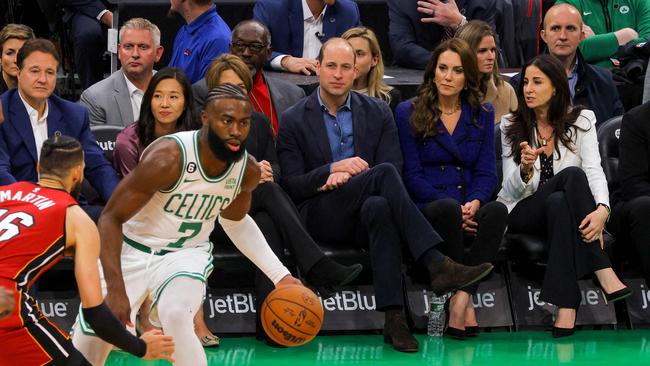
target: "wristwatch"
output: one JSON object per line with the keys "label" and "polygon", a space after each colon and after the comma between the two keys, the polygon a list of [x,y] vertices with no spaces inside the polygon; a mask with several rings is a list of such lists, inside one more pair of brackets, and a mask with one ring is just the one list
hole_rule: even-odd
{"label": "wristwatch", "polygon": [[467,18],[463,15],[461,20],[459,24],[458,25],[457,29],[462,27],[468,23],[468,22]]}

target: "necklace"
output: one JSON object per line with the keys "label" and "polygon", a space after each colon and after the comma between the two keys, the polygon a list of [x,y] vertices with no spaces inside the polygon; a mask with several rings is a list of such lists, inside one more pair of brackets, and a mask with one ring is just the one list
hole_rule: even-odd
{"label": "necklace", "polygon": [[441,113],[444,115],[452,115],[457,112],[460,108],[461,104],[459,100],[458,102],[451,111],[447,112],[446,112],[440,108]]}
{"label": "necklace", "polygon": [[546,147],[548,145],[548,141],[554,136],[554,131],[551,131],[551,134],[547,137],[542,136],[536,124],[535,128],[538,138],[538,140],[540,144],[542,147]]}

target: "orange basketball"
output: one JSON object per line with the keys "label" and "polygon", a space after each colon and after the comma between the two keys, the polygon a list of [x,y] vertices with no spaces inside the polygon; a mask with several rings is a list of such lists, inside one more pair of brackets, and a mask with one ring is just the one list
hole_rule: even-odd
{"label": "orange basketball", "polygon": [[273,290],[266,298],[261,307],[261,322],[264,329],[269,338],[279,344],[290,347],[300,346],[309,342],[315,337],[321,328],[323,317],[323,307],[318,297],[309,289],[300,285],[288,285]]}

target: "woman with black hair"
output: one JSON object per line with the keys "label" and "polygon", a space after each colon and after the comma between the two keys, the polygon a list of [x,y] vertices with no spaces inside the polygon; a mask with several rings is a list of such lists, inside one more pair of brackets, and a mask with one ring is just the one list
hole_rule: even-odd
{"label": "woman with black hair", "polygon": [[176,132],[199,129],[201,126],[194,114],[192,89],[188,78],[182,70],[175,68],[163,68],[154,75],[143,97],[140,114],[138,120],[125,128],[117,137],[113,157],[113,164],[118,173],[122,177],[126,176],[136,166],[142,152],[149,144],[159,137]]}
{"label": "woman with black hair", "polygon": [[508,232],[536,234],[545,237],[548,249],[548,264],[543,282],[540,299],[558,306],[552,337],[573,335],[577,309],[582,299],[577,280],[590,273],[596,274],[606,300],[612,302],[629,296],[630,292],[613,271],[608,256],[603,250],[602,233],[609,214],[609,195],[606,178],[601,166],[595,127],[596,120],[593,112],[571,104],[568,81],[561,63],[551,55],[540,55],[528,62],[522,69],[523,80],[518,89],[518,108],[513,114],[504,116],[501,123],[503,163],[503,187],[497,199],[507,205],[509,211]]}

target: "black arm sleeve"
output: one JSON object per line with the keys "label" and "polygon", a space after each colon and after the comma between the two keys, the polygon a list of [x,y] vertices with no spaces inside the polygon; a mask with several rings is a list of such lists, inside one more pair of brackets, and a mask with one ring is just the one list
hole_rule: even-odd
{"label": "black arm sleeve", "polygon": [[87,308],[82,308],[83,317],[94,331],[101,339],[118,347],[121,349],[138,357],[143,357],[146,353],[146,343],[142,340],[130,334],[109,309],[105,302],[95,307]]}

